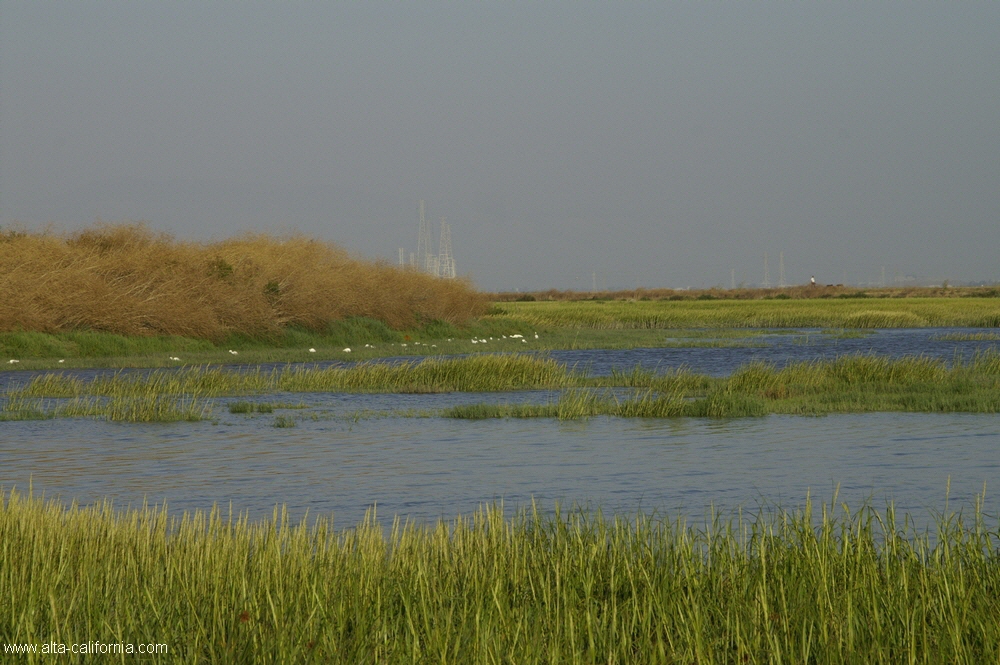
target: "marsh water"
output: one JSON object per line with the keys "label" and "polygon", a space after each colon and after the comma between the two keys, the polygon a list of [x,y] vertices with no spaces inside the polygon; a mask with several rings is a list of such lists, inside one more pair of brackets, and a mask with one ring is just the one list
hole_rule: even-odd
{"label": "marsh water", "polygon": [[[501,501],[510,511],[537,502],[544,508],[578,505],[610,513],[654,512],[700,518],[710,506],[725,512],[766,506],[801,507],[807,495],[828,503],[836,492],[853,507],[867,501],[879,509],[891,500],[897,509],[925,519],[947,508],[968,509],[987,484],[986,511],[996,515],[992,494],[1000,478],[1000,416],[971,414],[857,414],[816,417],[778,416],[736,419],[625,419],[598,417],[575,422],[544,419],[472,421],[390,415],[358,417],[358,412],[428,412],[464,403],[543,401],[554,399],[552,392],[489,394],[371,395],[331,393],[304,393],[256,396],[252,400],[284,403],[298,407],[269,414],[230,414],[226,406],[237,398],[215,399],[212,418],[198,422],[136,424],[84,419],[0,422],[0,487],[15,487],[86,504],[109,497],[119,506],[166,503],[172,512],[222,506],[258,519],[283,503],[294,517],[331,513],[339,526],[354,526],[373,505],[383,521],[396,516],[423,522],[470,513],[482,505]],[[813,331],[758,336],[739,347],[567,351],[550,353],[554,358],[598,375],[639,365],[660,371],[685,366],[693,371],[721,375],[755,358],[777,364],[861,352],[892,356],[924,354],[952,361],[998,345],[996,341],[947,341],[948,330],[890,330],[850,339]],[[3,385],[31,380],[28,371],[0,374]],[[292,420],[295,427],[274,427],[277,414]]]}

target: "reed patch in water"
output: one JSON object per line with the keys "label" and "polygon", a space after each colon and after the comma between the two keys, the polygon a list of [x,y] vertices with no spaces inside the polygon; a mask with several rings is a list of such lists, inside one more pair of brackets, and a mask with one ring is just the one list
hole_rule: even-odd
{"label": "reed patch in water", "polygon": [[[63,374],[44,374],[9,390],[2,414],[8,419],[64,415],[103,415],[134,413],[126,419],[142,420],[141,414],[165,413],[165,419],[178,419],[174,412],[193,413],[207,408],[201,403],[208,398],[276,392],[381,392],[385,393],[500,392],[536,389],[564,390],[557,401],[544,405],[475,405],[444,410],[446,417],[547,417],[570,418],[604,415],[627,417],[745,417],[772,413],[811,414],[882,411],[963,412],[1000,413],[1000,353],[988,350],[951,363],[920,356],[894,359],[870,355],[849,355],[830,360],[789,364],[781,368],[763,362],[750,362],[724,378],[694,374],[683,368],[661,374],[637,367],[629,371],[614,369],[609,376],[592,376],[548,358],[514,354],[490,354],[456,358],[431,358],[418,362],[384,363],[367,362],[348,367],[234,371],[217,368],[186,368],[176,371],[157,370],[146,373],[116,373],[86,381]],[[72,405],[46,409],[39,406],[43,398],[70,398]],[[628,388],[633,393],[599,392],[599,388]],[[184,399],[198,406],[183,406]],[[177,409],[167,408],[171,398]]]}
{"label": "reed patch in water", "polygon": [[843,356],[834,360],[796,363],[779,368],[764,362],[748,362],[728,377],[716,378],[679,372],[662,377],[638,368],[629,373],[613,372],[611,377],[594,377],[588,384],[631,387],[635,392],[625,395],[591,392],[582,407],[580,397],[570,390],[549,405],[485,404],[456,407],[443,411],[446,418],[535,417],[583,418],[598,415],[622,417],[757,417],[769,414],[824,414],[898,411],[1000,413],[1000,354],[990,351],[978,353],[968,362],[956,361],[951,367],[939,360],[923,357],[888,358],[864,355]]}

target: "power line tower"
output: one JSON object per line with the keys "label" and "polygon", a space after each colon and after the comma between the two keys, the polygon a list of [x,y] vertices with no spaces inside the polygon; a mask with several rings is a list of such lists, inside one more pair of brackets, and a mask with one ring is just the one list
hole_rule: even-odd
{"label": "power line tower", "polygon": [[441,227],[439,241],[439,251],[437,259],[437,275],[443,278],[447,278],[452,279],[456,277],[456,269],[452,251],[450,228],[446,221],[445,217],[441,217]]}
{"label": "power line tower", "polygon": [[431,273],[431,264],[434,257],[431,246],[432,242],[430,227],[425,217],[425,213],[424,200],[420,200],[418,206],[419,225],[417,249],[416,254],[416,266],[420,269]]}
{"label": "power line tower", "polygon": [[779,287],[782,288],[786,287],[785,278],[783,258],[783,252],[779,252]]}

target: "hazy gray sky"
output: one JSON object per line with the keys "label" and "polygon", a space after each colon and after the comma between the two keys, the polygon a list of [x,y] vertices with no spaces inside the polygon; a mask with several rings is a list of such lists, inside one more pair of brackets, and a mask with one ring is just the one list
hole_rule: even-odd
{"label": "hazy gray sky", "polygon": [[956,281],[1000,279],[1000,2],[742,3],[345,3],[57,2],[0,0],[0,224],[77,229],[96,221],[142,220],[182,238],[222,238],[245,231],[301,232],[331,240],[365,256],[396,260],[398,247],[417,246],[417,199],[425,199],[430,220],[448,216],[457,268],[485,289],[591,288],[594,274],[608,288],[710,286],[762,282],[765,252],[774,284],[782,251],[787,282],[873,282],[903,274]]}

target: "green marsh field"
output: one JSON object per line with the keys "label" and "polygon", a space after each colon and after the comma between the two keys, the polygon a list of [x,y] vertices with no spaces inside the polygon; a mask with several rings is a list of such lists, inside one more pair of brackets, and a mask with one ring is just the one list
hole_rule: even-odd
{"label": "green marsh field", "polygon": [[[165,643],[171,650],[156,662],[807,663],[1000,663],[1000,528],[983,501],[967,512],[941,512],[929,530],[896,511],[836,502],[722,517],[714,512],[701,522],[646,513],[606,516],[598,510],[537,507],[512,514],[499,506],[429,523],[366,521],[348,526],[311,514],[294,523],[280,508],[261,522],[219,511],[175,514],[162,507],[79,506],[4,487],[0,512],[0,586],[8,599],[0,619],[0,641],[16,644],[83,642],[99,634],[107,641]],[[35,370],[5,384],[0,427],[30,420],[89,418],[125,424],[267,418],[282,438],[308,410],[296,396],[322,393],[420,394],[479,393],[509,397],[427,411],[358,414],[354,417],[412,416],[477,421],[489,419],[734,419],[878,412],[1000,413],[999,298],[981,291],[942,297],[864,297],[854,291],[815,298],[770,296],[727,300],[716,295],[650,299],[497,301],[487,306],[461,289],[448,296],[476,310],[473,316],[401,317],[391,325],[368,311],[321,323],[230,330],[220,317],[206,335],[163,330],[145,334],[92,327],[0,331],[3,370]],[[945,359],[916,354],[892,358],[861,352],[787,364],[747,361],[723,377],[679,367],[661,370],[622,365],[600,375],[549,355],[560,350],[664,348],[716,351],[763,348],[767,334],[858,340],[886,328],[948,328],[941,340],[984,344],[976,353]],[[519,401],[521,391],[546,391],[547,401]],[[49,662],[43,656],[22,655],[17,662]],[[210,279],[232,281],[216,264]],[[112,370],[80,374],[85,367]]]}

